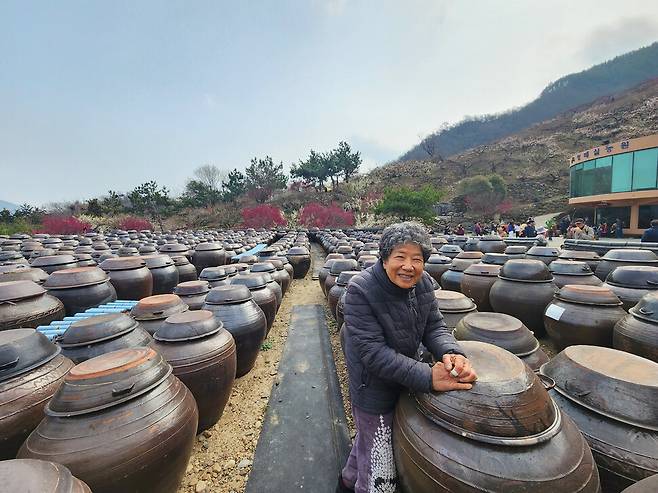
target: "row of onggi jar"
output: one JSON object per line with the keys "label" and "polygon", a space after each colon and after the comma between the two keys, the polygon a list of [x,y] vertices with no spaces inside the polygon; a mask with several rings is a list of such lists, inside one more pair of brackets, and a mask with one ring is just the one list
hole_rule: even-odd
{"label": "row of onggi jar", "polygon": [[[148,232],[127,232],[105,237],[47,238],[12,238],[5,253],[18,252],[31,265],[13,258],[0,269],[0,459],[0,479],[11,470],[23,476],[21,483],[10,477],[3,484],[19,484],[13,491],[176,492],[187,466],[196,434],[217,424],[229,399],[235,379],[246,375],[252,368],[292,279],[305,276],[310,266],[309,241],[305,232],[250,232],[179,232],[175,235],[158,235]],[[21,244],[42,242],[42,246],[66,245],[75,248],[90,238],[94,246],[102,241],[114,251],[97,266],[55,268],[48,273],[33,263],[53,255],[33,256],[36,244],[22,250]],[[139,300],[132,309],[75,320],[51,341],[37,327],[116,298]],[[187,277],[170,281],[159,295],[145,285],[160,285],[148,263],[150,257],[159,259],[159,268],[179,268],[171,262],[170,251],[182,255]],[[254,254],[232,259],[234,255],[253,249]],[[161,251],[155,255],[147,246]]]}

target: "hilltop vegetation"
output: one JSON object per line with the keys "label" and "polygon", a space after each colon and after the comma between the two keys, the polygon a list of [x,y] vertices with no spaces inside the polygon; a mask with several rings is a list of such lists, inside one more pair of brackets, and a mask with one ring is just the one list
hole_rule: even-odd
{"label": "hilltop vegetation", "polygon": [[499,114],[485,115],[466,118],[462,121],[438,130],[400,157],[398,161],[438,160],[505,137],[526,129],[533,125],[554,117],[563,112],[591,102],[603,96],[621,92],[652,78],[658,77],[658,41],[649,46],[627,53],[578,73],[565,76],[547,86],[537,99],[522,107]]}

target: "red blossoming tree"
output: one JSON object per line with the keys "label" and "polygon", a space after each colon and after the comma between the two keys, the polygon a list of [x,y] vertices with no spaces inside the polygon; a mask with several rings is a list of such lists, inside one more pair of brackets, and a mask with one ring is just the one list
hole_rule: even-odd
{"label": "red blossoming tree", "polygon": [[354,223],[354,215],[351,211],[346,211],[334,203],[327,206],[315,202],[305,205],[301,210],[298,221],[301,225],[308,227],[341,227],[352,226]]}
{"label": "red blossoming tree", "polygon": [[139,217],[131,216],[123,218],[117,223],[117,228],[124,230],[153,230],[154,228],[152,223],[146,219]]}
{"label": "red blossoming tree", "polygon": [[73,216],[68,216],[50,215],[43,218],[42,224],[43,224],[42,228],[37,231],[38,233],[57,234],[78,234],[85,233],[91,229],[91,224],[81,220]]}
{"label": "red blossoming tree", "polygon": [[262,204],[256,206],[243,208],[241,212],[243,220],[242,227],[249,228],[270,228],[278,226],[283,226],[287,224],[287,222],[283,215],[282,210],[277,207],[270,205]]}

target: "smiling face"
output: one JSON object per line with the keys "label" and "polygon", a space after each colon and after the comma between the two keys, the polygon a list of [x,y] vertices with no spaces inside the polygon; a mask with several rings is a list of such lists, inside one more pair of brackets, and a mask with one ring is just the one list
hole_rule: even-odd
{"label": "smiling face", "polygon": [[422,276],[424,265],[424,260],[422,251],[419,245],[412,243],[405,243],[394,248],[388,258],[382,262],[389,279],[400,288],[409,289],[416,285]]}

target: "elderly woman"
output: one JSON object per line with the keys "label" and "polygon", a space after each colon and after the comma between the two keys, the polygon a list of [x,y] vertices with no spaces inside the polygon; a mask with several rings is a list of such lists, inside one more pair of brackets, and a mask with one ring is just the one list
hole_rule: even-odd
{"label": "elderly woman", "polygon": [[[344,345],[353,415],[357,433],[349,458],[339,478],[336,492],[386,493],[395,491],[397,476],[393,459],[392,438],[392,424],[394,411],[400,392],[404,389],[411,389],[418,392],[468,390],[477,377],[456,341],[445,325],[434,295],[431,277],[424,272],[424,263],[430,255],[431,245],[429,236],[419,224],[407,222],[393,225],[384,230],[379,247],[381,257],[380,261],[352,279],[347,288],[344,309],[345,330]],[[422,342],[439,363],[432,366],[414,359]]]}

